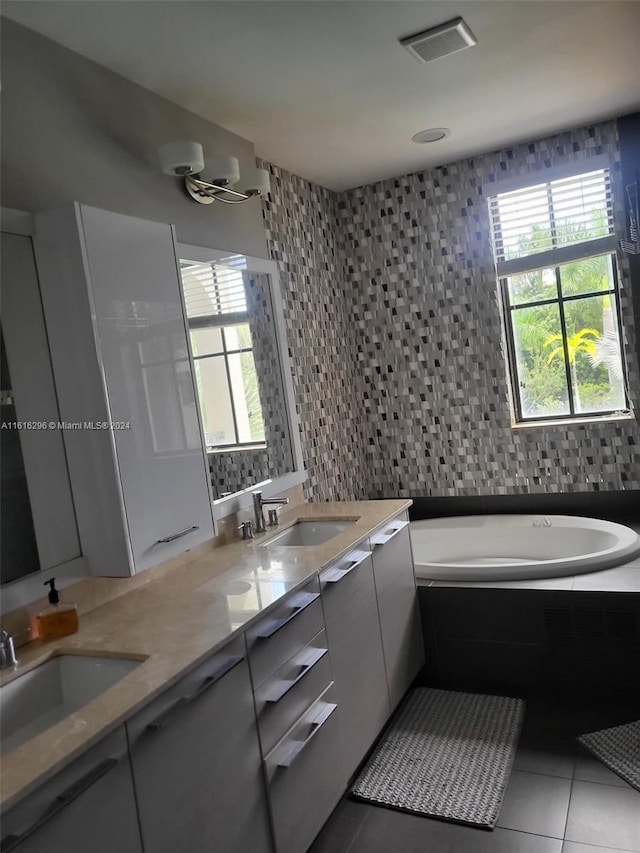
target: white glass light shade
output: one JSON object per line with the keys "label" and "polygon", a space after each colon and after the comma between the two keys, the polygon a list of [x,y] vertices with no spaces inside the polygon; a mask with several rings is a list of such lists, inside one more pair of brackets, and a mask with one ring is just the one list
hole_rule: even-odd
{"label": "white glass light shade", "polygon": [[247,171],[246,177],[243,181],[243,189],[245,192],[258,191],[263,195],[270,193],[270,178],[267,170],[254,168]]}
{"label": "white glass light shade", "polygon": [[226,180],[229,185],[236,184],[240,179],[240,172],[238,159],[231,156],[218,156],[206,160],[203,171],[200,177],[205,180],[213,183]]}
{"label": "white glass light shade", "polygon": [[198,142],[186,141],[177,141],[164,144],[159,148],[158,153],[160,163],[163,173],[174,176],[189,174],[198,174],[204,167],[204,155],[202,146]]}

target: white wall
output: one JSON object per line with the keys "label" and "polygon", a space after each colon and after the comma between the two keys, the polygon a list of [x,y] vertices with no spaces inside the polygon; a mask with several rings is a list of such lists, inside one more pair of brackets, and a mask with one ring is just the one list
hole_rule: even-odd
{"label": "white wall", "polygon": [[71,200],[149,219],[175,223],[180,241],[262,257],[268,257],[259,200],[236,206],[223,205],[199,206],[185,195],[178,181],[163,175],[157,164],[156,149],[164,142],[183,138],[200,140],[207,153],[233,154],[239,158],[241,169],[256,165],[253,144],[191,113],[87,59],[3,17],[1,39],[2,99],[2,205],[34,212]]}

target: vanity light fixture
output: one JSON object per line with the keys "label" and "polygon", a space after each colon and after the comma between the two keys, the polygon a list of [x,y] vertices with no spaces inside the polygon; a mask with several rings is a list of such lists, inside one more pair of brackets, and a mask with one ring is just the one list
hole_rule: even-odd
{"label": "vanity light fixture", "polygon": [[158,150],[159,160],[163,173],[175,177],[184,177],[186,191],[197,203],[208,204],[218,201],[228,204],[240,204],[254,197],[266,195],[270,190],[269,173],[263,169],[252,168],[248,177],[243,183],[243,190],[231,188],[240,182],[240,173],[238,159],[231,156],[219,156],[205,160],[202,144],[191,141],[178,141],[164,144]]}

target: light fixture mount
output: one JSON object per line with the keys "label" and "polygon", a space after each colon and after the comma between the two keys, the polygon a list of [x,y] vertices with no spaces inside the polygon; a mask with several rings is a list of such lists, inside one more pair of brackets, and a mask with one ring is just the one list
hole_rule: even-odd
{"label": "light fixture mount", "polygon": [[258,189],[251,189],[243,192],[235,190],[228,186],[228,181],[224,179],[217,179],[211,182],[204,180],[198,175],[185,173],[185,188],[190,197],[200,204],[208,205],[218,201],[228,204],[240,204],[263,193]]}

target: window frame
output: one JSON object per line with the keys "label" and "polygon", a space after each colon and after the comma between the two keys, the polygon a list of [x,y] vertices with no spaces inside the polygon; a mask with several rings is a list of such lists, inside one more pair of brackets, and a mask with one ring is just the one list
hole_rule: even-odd
{"label": "window frame", "polygon": [[[498,280],[503,319],[503,329],[507,351],[508,373],[512,402],[513,416],[516,426],[559,421],[591,421],[601,419],[610,419],[613,415],[626,416],[632,414],[628,390],[626,364],[622,344],[624,339],[620,307],[618,269],[617,259],[615,251],[597,254],[590,254],[585,258],[609,256],[612,264],[612,284],[611,288],[564,296],[562,292],[560,269],[562,264],[532,267],[525,272],[531,272],[541,269],[553,269],[556,282],[556,296],[515,304],[511,303],[509,291],[508,276],[501,276]],[[621,353],[625,407],[583,413],[576,411],[567,342],[567,332],[564,305],[572,301],[609,296],[615,305],[615,319],[617,332],[621,347]],[[558,306],[564,356],[569,412],[553,415],[523,415],[514,327],[512,318],[515,312],[524,308],[543,306],[554,305]]]}
{"label": "window frame", "polygon": [[[606,171],[610,193],[613,182],[611,163],[607,158],[597,157],[567,166],[532,172],[514,178],[487,184],[484,188],[489,216],[493,258],[502,318],[503,339],[505,346],[513,428],[566,422],[581,423],[633,417],[628,384],[628,372],[625,354],[617,252],[618,240],[615,231],[613,201],[608,209],[611,231],[609,235],[577,243],[556,246],[550,250],[498,261],[493,240],[501,239],[499,226],[494,225],[492,205],[496,198],[504,194],[545,185],[549,194],[552,182],[578,177],[600,171]],[[568,302],[608,295],[615,306],[615,320],[620,346],[625,407],[592,412],[577,412],[575,405],[567,341],[567,332],[564,305]],[[558,305],[564,355],[569,411],[561,414],[524,416],[523,412],[513,318],[514,310],[547,304]],[[606,255],[610,257],[612,268],[612,286],[608,289],[564,296],[562,292],[560,270],[564,264]],[[556,281],[556,292],[554,296],[515,305],[511,303],[508,280],[510,276],[542,269],[553,269]],[[549,213],[553,227],[553,205],[549,204]]]}

